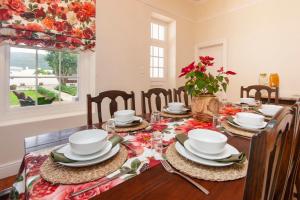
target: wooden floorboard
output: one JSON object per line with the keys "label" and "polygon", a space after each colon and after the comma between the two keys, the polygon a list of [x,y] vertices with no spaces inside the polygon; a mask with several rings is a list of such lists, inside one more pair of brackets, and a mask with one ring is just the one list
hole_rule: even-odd
{"label": "wooden floorboard", "polygon": [[11,176],[3,179],[0,179],[0,191],[1,191],[7,188],[11,187],[14,182],[16,178],[16,175],[13,175],[15,176]]}

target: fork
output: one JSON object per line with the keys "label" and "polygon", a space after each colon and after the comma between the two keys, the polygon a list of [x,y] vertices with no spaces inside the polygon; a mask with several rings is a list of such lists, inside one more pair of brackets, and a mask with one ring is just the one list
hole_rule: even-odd
{"label": "fork", "polygon": [[186,176],[183,174],[173,169],[169,163],[165,160],[162,160],[160,161],[164,168],[167,172],[176,174],[180,176],[192,184],[207,195],[209,194],[209,191],[201,185],[196,182],[187,176]]}

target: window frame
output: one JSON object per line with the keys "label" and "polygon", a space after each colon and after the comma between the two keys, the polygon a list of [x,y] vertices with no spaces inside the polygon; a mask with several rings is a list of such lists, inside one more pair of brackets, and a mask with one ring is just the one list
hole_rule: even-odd
{"label": "window frame", "polygon": [[[152,83],[152,84],[156,85],[157,84],[161,84],[167,81],[168,73],[168,69],[169,61],[168,57],[169,51],[169,40],[168,33],[169,25],[168,23],[158,19],[152,18],[150,22],[150,36],[149,55],[149,77]],[[163,48],[164,52],[164,61],[163,72],[163,76],[162,78],[156,77],[151,77],[150,71],[152,67],[151,68],[151,63],[150,58],[151,60],[151,54],[150,50],[152,46],[156,47]],[[151,25],[152,23],[157,24],[164,27],[165,28],[164,35],[164,39],[163,41],[158,39],[152,39],[152,34]]]}
{"label": "window frame", "polygon": [[[59,89],[58,93],[60,98],[61,96],[61,91],[60,82],[62,78],[73,78],[77,80],[77,97],[79,98],[80,83],[79,82],[80,79],[79,72],[80,54],[79,52],[64,50],[66,51],[49,49],[44,48],[34,47],[29,47],[22,45],[9,45],[8,48],[8,53],[9,55],[7,60],[8,60],[9,65],[7,66],[9,69],[8,71],[9,75],[9,86],[10,84],[10,79],[13,78],[30,78],[35,79],[35,86],[36,90],[39,85],[38,82],[40,78],[50,78],[50,79],[54,78],[59,79]],[[77,54],[77,75],[75,76],[63,76],[62,77],[61,72],[62,67],[60,63],[59,66],[59,74],[58,76],[44,77],[39,76],[36,72],[35,76],[11,76],[10,74],[10,54],[11,56],[10,49],[11,47],[18,48],[30,49],[34,49],[36,51],[35,54],[35,69],[37,73],[38,67],[38,50],[42,50],[60,52],[68,52],[72,53]],[[64,104],[73,103],[77,101],[71,102],[69,101],[67,102],[59,100],[59,104]],[[12,109],[19,108],[17,107],[12,107],[9,102],[9,99],[8,101],[8,106]],[[43,105],[38,105],[36,101],[34,106],[43,106]],[[53,104],[44,104],[44,106],[47,106],[48,106]],[[33,107],[33,106],[27,106],[29,107]],[[11,91],[10,89],[9,87],[9,91]]]}
{"label": "window frame", "polygon": [[[0,46],[0,80],[5,80],[0,82],[0,125],[1,127],[1,122],[5,122],[15,120],[19,120],[23,118],[34,118],[42,116],[50,117],[52,115],[55,119],[55,115],[78,113],[79,112],[85,112],[85,106],[86,98],[85,94],[94,92],[94,84],[93,86],[94,77],[92,76],[92,72],[95,72],[94,63],[95,56],[93,52],[73,52],[78,54],[78,60],[77,79],[78,91],[77,95],[78,97],[78,101],[71,102],[67,102],[61,101],[57,104],[52,104],[40,105],[21,107],[11,107],[9,102],[10,84],[10,47],[19,47],[26,48],[26,45],[16,45],[4,44]],[[55,49],[40,48],[40,47],[33,48],[35,49],[46,50],[50,51]],[[81,81],[83,80],[91,80],[89,81]],[[56,50],[59,51],[66,51],[64,50]],[[86,70],[87,67],[90,70]]]}

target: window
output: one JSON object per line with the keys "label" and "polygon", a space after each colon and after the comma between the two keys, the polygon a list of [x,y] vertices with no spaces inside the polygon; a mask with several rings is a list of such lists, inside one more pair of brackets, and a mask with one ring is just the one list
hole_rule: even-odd
{"label": "window", "polygon": [[81,115],[85,113],[86,105],[86,94],[94,94],[95,80],[95,53],[90,51],[81,52],[76,52],[39,48],[34,48],[23,45],[14,45],[2,44],[0,48],[0,126],[9,124],[32,121],[37,121],[45,119],[51,119],[59,117]]}
{"label": "window", "polygon": [[167,69],[166,65],[167,57],[166,58],[167,52],[168,43],[167,38],[167,26],[165,23],[161,21],[153,20],[153,22],[151,22],[151,35],[150,56],[150,77],[153,79],[161,79],[165,78],[166,70]]}
{"label": "window", "polygon": [[78,101],[78,84],[79,80],[78,71],[78,54],[72,52],[45,50],[32,48],[16,47],[10,46],[9,49],[9,95],[8,95],[10,107],[17,107],[34,106],[50,104],[58,104],[68,102],[74,102]]}

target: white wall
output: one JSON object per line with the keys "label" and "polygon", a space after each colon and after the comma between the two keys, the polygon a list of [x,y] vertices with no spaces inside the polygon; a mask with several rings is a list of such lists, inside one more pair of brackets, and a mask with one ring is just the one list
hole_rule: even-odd
{"label": "white wall", "polygon": [[300,93],[299,75],[300,29],[299,24],[300,14],[299,10],[300,6],[300,1],[296,0],[220,0],[210,0],[198,7],[198,22],[196,30],[196,43],[200,43],[214,40],[223,39],[227,40],[227,66],[235,71],[239,74],[232,78],[228,94],[231,99],[237,99],[239,96],[240,86],[245,85],[258,84],[258,73],[265,72],[267,73],[276,72],[280,73],[280,92],[281,96],[289,96],[295,94]]}
{"label": "white wall", "polygon": [[[192,6],[186,4],[181,0],[144,0],[97,0],[97,38],[95,84],[96,92],[114,89],[126,90],[127,91],[134,90],[136,94],[137,103],[136,107],[140,110],[140,91],[150,88],[150,82],[148,74],[149,58],[148,60],[149,48],[149,25],[152,13],[155,12],[176,20],[176,66],[182,66],[189,62],[194,56],[194,28]],[[25,137],[41,134],[46,132],[79,126],[86,124],[86,117],[84,113],[71,117],[63,117],[55,116],[54,119],[50,119],[41,121],[21,123],[16,125],[0,126],[0,178],[12,175],[16,173],[24,153],[23,148],[23,142]]]}
{"label": "white wall", "polygon": [[118,89],[128,91],[133,90],[136,95],[136,103],[137,111],[140,112],[140,91],[150,89],[149,68],[149,57],[150,25],[151,17],[153,12],[166,16],[176,21],[176,61],[175,66],[182,66],[189,62],[194,57],[194,23],[191,16],[187,16],[188,12],[186,10],[193,8],[182,1],[172,0],[160,1],[150,0],[146,1],[138,0],[125,0],[121,1],[117,0],[99,0],[97,3],[97,71],[97,88],[99,92],[108,89]]}

